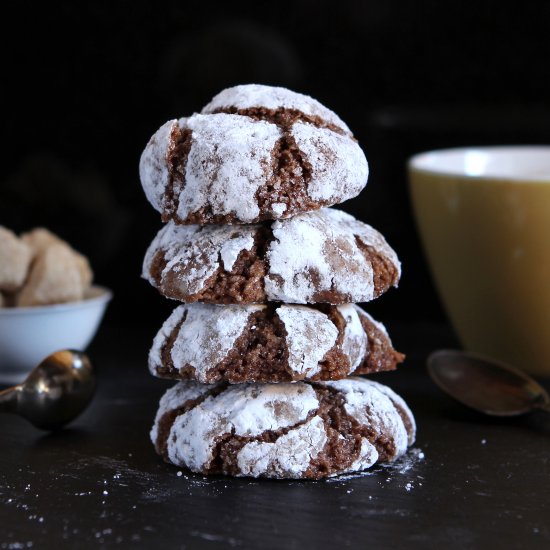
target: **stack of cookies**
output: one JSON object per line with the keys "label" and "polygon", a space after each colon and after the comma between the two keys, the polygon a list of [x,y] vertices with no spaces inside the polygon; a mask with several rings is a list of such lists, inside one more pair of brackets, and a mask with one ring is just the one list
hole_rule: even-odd
{"label": "stack of cookies", "polygon": [[404,357],[394,349],[384,327],[354,303],[371,301],[399,282],[399,259],[379,232],[342,211],[328,207],[356,196],[366,186],[368,171],[367,159],[347,126],[335,114],[311,98],[282,88],[246,84],[222,91],[198,114],[165,123],[152,137],[141,157],[140,176],[147,198],[160,213],[165,224],[146,251],[142,275],[165,297],[181,301],[155,337],[148,361],[152,375],[179,381],[162,397],[151,435],[156,450],[166,461],[202,473],[241,476],[315,479],[363,470],[378,462],[391,462],[404,453],[415,437],[415,421],[406,403],[388,387],[353,375],[392,370]]}

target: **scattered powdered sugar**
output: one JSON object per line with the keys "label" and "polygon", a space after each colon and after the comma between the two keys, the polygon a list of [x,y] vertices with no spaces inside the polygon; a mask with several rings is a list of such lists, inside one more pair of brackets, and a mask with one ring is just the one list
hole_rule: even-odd
{"label": "scattered powdered sugar", "polygon": [[310,378],[320,371],[319,363],[325,355],[336,343],[338,336],[338,330],[326,314],[314,309],[301,306],[289,306],[283,305],[277,309],[276,313],[283,323],[286,330],[286,341],[289,353],[289,366],[294,372]]}
{"label": "scattered powdered sugar", "polygon": [[226,108],[246,109],[260,107],[271,110],[284,109],[296,110],[310,116],[319,117],[327,122],[336,126],[347,132],[351,133],[346,124],[333,112],[312,97],[289,90],[285,88],[253,84],[240,85],[225,89],[217,95],[202,109],[201,113],[210,113]]}
{"label": "scattered powdered sugar", "polygon": [[[378,463],[374,469],[364,471],[346,472],[342,474],[335,474],[325,481],[329,483],[338,483],[379,474],[384,474],[386,483],[394,480],[393,475],[402,476],[409,474],[425,459],[424,452],[417,448],[409,448],[405,453],[392,462],[386,463]],[[405,484],[405,490],[410,491],[406,488],[408,484],[413,490],[415,482],[418,487],[422,487],[424,478],[422,475],[416,474],[413,479]],[[372,500],[372,496],[369,496],[369,500]]]}
{"label": "scattered powdered sugar", "polygon": [[275,125],[268,122],[254,120],[248,117],[220,113],[211,115],[194,115],[186,120],[185,128],[192,130],[192,138],[185,171],[185,184],[180,188],[177,214],[182,219],[208,205],[218,215],[234,214],[241,222],[251,222],[258,218],[259,210],[256,195],[259,188],[266,185],[271,175],[271,155],[276,143],[282,136],[281,130]]}
{"label": "scattered powdered sugar", "polygon": [[308,195],[315,201],[333,203],[342,202],[342,197],[350,198],[358,195],[367,183],[369,171],[366,157],[357,142],[351,139],[346,135],[342,135],[325,128],[318,128],[310,124],[296,122],[292,127],[291,133],[294,138],[304,160],[311,168],[307,191]]}
{"label": "scattered powdered sugar", "polygon": [[353,372],[363,362],[368,350],[368,339],[358,314],[363,310],[354,304],[345,304],[336,307],[346,322],[342,344],[342,350],[350,361],[350,372]]}
{"label": "scattered powdered sugar", "polygon": [[357,244],[356,239],[373,248],[391,262],[400,274],[400,265],[395,253],[386,242],[380,233],[368,225],[341,211],[329,208],[325,208],[314,212],[305,213],[289,219],[273,222],[272,230],[275,240],[270,243],[267,253],[270,267],[269,272],[265,279],[265,290],[269,300],[299,303],[315,303],[317,293],[325,291],[337,291],[353,302],[370,301],[375,297],[374,276],[373,267]]}
{"label": "scattered powdered sugar", "polygon": [[[335,483],[344,482],[356,479],[358,479],[375,475],[375,471],[372,467],[369,469],[353,471],[348,470],[342,473],[336,472],[323,481],[329,483]],[[369,500],[373,500],[371,496],[369,496]]]}
{"label": "scattered powdered sugar", "polygon": [[[414,468],[425,459],[425,454],[420,448],[410,448],[407,453],[406,453],[393,462],[388,464],[380,464],[380,466],[391,473],[396,473],[400,475],[406,474]],[[418,485],[422,486],[422,483],[418,481]],[[420,475],[418,479],[422,480],[423,479]]]}
{"label": "scattered powdered sugar", "polygon": [[289,477],[294,478],[306,471],[312,459],[316,458],[323,449],[328,439],[323,421],[319,416],[315,416],[311,420],[281,436],[273,442],[263,442],[253,441],[245,445],[239,452],[237,458],[242,475],[256,477],[263,474],[272,477]]}

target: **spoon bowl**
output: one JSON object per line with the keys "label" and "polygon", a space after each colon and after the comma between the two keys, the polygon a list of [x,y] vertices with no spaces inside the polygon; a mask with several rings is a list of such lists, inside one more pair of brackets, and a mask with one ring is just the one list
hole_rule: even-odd
{"label": "spoon bowl", "polygon": [[524,414],[535,409],[542,409],[550,412],[550,398],[546,390],[528,375],[509,366],[474,353],[455,350],[439,350],[429,356],[427,364],[429,374],[435,383],[444,391],[463,404],[483,413],[496,416],[514,416]]}
{"label": "spoon bowl", "polygon": [[93,367],[87,356],[83,353],[75,350],[62,350],[49,355],[33,370],[22,384],[0,392],[0,411],[18,414],[25,418],[38,428],[45,430],[57,430],[76,418],[87,406],[91,400],[95,391],[96,379]]}

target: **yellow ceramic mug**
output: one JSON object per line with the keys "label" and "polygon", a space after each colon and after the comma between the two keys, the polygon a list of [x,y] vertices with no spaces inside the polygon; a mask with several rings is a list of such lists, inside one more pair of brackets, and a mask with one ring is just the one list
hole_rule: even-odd
{"label": "yellow ceramic mug", "polygon": [[441,298],[453,325],[465,348],[507,362],[533,374],[550,376],[550,146],[507,146],[441,150],[419,154],[410,159],[408,169],[414,213],[433,276]]}

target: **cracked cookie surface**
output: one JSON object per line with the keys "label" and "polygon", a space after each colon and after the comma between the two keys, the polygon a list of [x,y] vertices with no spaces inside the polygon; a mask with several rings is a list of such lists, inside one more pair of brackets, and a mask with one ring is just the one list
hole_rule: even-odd
{"label": "cracked cookie surface", "polygon": [[194,303],[178,306],[165,322],[155,338],[149,356],[149,370],[155,376],[172,379],[191,379],[207,384],[225,381],[234,384],[249,382],[272,383],[306,380],[337,380],[352,374],[364,374],[394,369],[405,357],[394,349],[383,325],[377,322],[363,310],[354,304],[317,306],[313,307],[280,304],[260,305],[215,305]]}
{"label": "cracked cookie surface", "polygon": [[192,382],[180,382],[162,396],[151,435],[156,451],[168,462],[200,473],[255,477],[318,479],[367,469],[377,462],[391,462],[403,454],[414,441],[416,428],[414,417],[405,402],[387,386],[361,378],[349,378],[345,380],[330,382],[225,385],[221,384],[207,386]]}
{"label": "cracked cookie surface", "polygon": [[166,122],[153,136],[144,150],[140,162],[140,176],[145,193],[152,205],[161,213],[164,222],[172,220],[180,224],[237,224],[288,218],[300,213],[339,203],[356,196],[365,187],[368,176],[368,165],[364,154],[346,125],[331,111],[312,98],[281,88],[257,85],[243,85],[221,91],[199,114]]}
{"label": "cracked cookie surface", "polygon": [[339,304],[370,301],[384,293],[391,286],[397,286],[401,270],[398,257],[379,232],[340,210],[325,208],[320,210],[263,225],[219,226],[179,226],[171,222],[161,229],[149,247],[143,265],[143,276],[166,297],[187,302],[199,301],[208,303],[245,304],[275,301],[300,304],[321,303]]}

